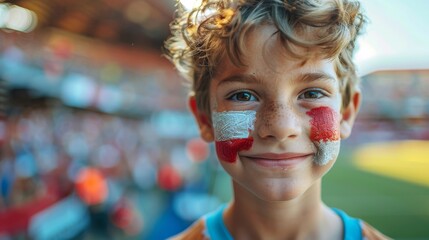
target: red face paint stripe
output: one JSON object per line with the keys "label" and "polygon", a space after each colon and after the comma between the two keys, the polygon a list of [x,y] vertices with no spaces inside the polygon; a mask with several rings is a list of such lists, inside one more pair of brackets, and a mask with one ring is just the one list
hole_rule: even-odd
{"label": "red face paint stripe", "polygon": [[319,107],[310,110],[306,114],[313,118],[310,120],[311,128],[310,139],[313,141],[335,141],[340,139],[338,120],[337,115],[334,110],[328,107]]}
{"label": "red face paint stripe", "polygon": [[221,160],[232,163],[236,161],[236,157],[238,152],[244,150],[249,150],[251,147],[253,143],[253,138],[247,138],[243,139],[233,139],[225,141],[216,141],[216,151],[219,158]]}

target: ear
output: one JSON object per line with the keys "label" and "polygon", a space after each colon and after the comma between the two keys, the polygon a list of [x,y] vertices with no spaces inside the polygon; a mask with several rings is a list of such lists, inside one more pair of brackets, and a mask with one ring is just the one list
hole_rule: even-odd
{"label": "ear", "polygon": [[341,116],[342,114],[342,119],[340,125],[340,133],[341,139],[345,139],[349,137],[352,131],[352,128],[354,124],[355,119],[359,110],[361,102],[361,94],[360,90],[356,90],[351,96],[351,100],[348,105],[343,110]]}
{"label": "ear", "polygon": [[201,138],[207,142],[210,142],[214,141],[214,133],[212,125],[205,114],[199,111],[197,107],[195,96],[189,96],[188,101],[188,105],[198,125],[200,133]]}

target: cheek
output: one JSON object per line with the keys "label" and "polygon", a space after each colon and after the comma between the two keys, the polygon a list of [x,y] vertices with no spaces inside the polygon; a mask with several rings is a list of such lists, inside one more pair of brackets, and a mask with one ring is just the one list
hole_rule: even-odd
{"label": "cheek", "polygon": [[253,138],[248,138],[246,139],[233,139],[225,141],[216,141],[216,152],[219,159],[228,162],[232,163],[236,161],[236,157],[239,151],[248,150],[250,149],[253,143]]}
{"label": "cheek", "polygon": [[313,160],[315,164],[320,165],[318,166],[323,166],[327,164],[338,156],[340,149],[340,141],[329,141],[325,142],[321,141],[317,141],[313,143],[316,146],[317,150]]}
{"label": "cheek", "polygon": [[317,152],[314,158],[314,163],[321,166],[328,164],[331,160],[335,159],[339,152],[340,148],[339,118],[337,113],[332,109],[328,107],[318,107],[310,110],[307,114],[311,117],[310,124],[311,125],[310,136],[311,141],[313,142],[317,149]]}
{"label": "cheek", "polygon": [[256,111],[232,111],[230,112],[214,112],[212,115],[212,119],[215,135],[215,140],[216,152],[220,160],[232,163],[236,161],[236,158],[239,151],[248,150],[250,149],[253,143],[253,138],[250,137],[250,133],[254,128],[254,124],[256,117]]}
{"label": "cheek", "polygon": [[310,139],[313,141],[325,141],[323,142],[332,141],[336,141],[340,139],[339,122],[339,118],[337,113],[332,109],[328,107],[321,107],[315,108],[306,113],[312,118],[310,121],[311,128],[310,133]]}

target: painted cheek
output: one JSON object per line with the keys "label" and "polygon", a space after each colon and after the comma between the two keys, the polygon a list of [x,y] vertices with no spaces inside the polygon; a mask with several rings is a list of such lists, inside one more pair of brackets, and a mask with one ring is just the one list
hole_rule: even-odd
{"label": "painted cheek", "polygon": [[240,151],[249,150],[253,144],[253,138],[249,135],[253,129],[256,116],[256,111],[228,111],[226,112],[213,112],[212,119],[215,135],[215,140],[216,152],[219,159],[226,162],[233,163],[236,161],[237,155]]}
{"label": "painted cheek", "polygon": [[335,159],[339,152],[340,148],[340,140],[338,114],[332,109],[328,107],[320,107],[309,110],[307,113],[312,119],[310,121],[311,128],[310,133],[310,138],[313,142],[317,149],[314,159],[314,163],[320,166],[326,165],[328,163],[332,160]]}
{"label": "painted cheek", "polygon": [[235,139],[224,141],[216,141],[216,151],[219,158],[220,159],[224,161],[232,163],[236,161],[236,157],[239,151],[248,150],[252,147],[253,142],[253,138],[249,138],[245,139]]}
{"label": "painted cheek", "polygon": [[328,107],[320,107],[309,110],[306,114],[313,118],[310,121],[311,126],[310,139],[313,141],[325,141],[323,142],[332,141],[336,141],[340,139],[338,119],[338,116],[334,110]]}

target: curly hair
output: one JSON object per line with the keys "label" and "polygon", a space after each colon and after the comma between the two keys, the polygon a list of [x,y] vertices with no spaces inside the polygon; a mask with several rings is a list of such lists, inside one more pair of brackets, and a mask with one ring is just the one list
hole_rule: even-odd
{"label": "curly hair", "polygon": [[[355,47],[355,41],[366,21],[361,9],[359,2],[350,0],[202,0],[201,5],[188,11],[179,6],[177,19],[170,24],[172,36],[165,43],[166,55],[174,64],[178,70],[190,83],[191,93],[195,95],[198,109],[210,116],[209,89],[211,79],[215,74],[222,58],[226,56],[237,66],[245,66],[245,61],[242,56],[246,34],[257,26],[270,23],[278,29],[277,33],[284,48],[291,56],[299,58],[308,59],[309,55],[301,56],[292,46],[296,46],[306,49],[306,53],[321,54],[324,58],[333,60],[343,97],[343,107],[348,105],[352,94],[358,87],[359,79],[352,59]],[[303,32],[310,33],[311,37],[304,37]]]}

